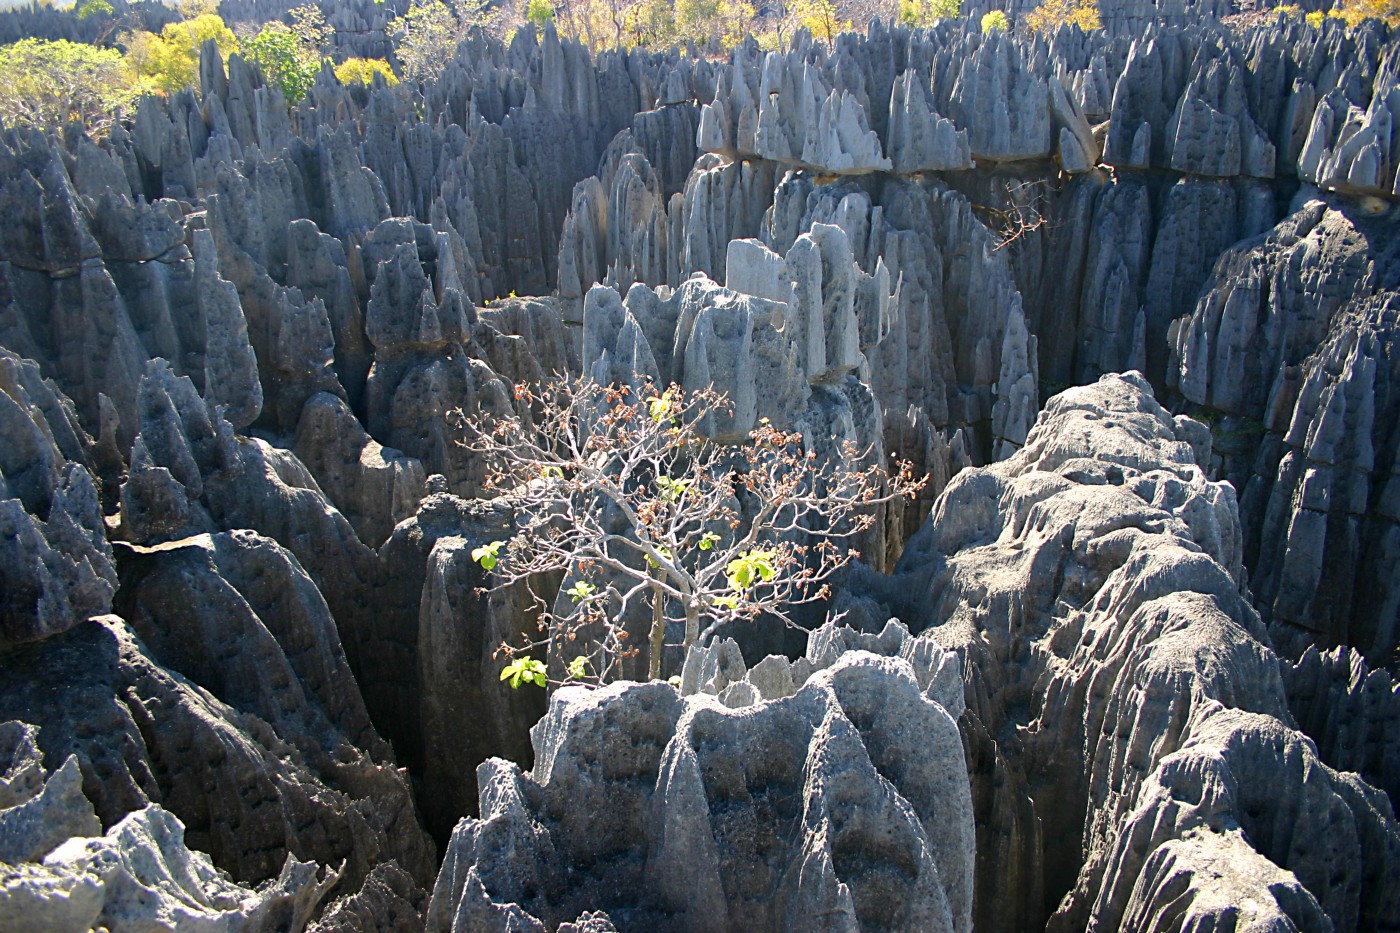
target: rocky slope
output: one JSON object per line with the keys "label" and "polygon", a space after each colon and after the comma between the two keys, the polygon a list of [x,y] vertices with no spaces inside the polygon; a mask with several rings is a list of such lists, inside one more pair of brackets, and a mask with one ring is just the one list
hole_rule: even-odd
{"label": "rocky slope", "polygon": [[[767,55],[749,41],[722,62],[640,51],[592,55],[549,31],[467,41],[437,81],[422,87],[341,87],[329,73],[293,108],[247,63],[205,51],[201,87],[143,104],[108,136],[5,132],[0,147],[0,483],[0,723],[0,919],[59,928],[184,922],[236,929],[508,929],[779,928],[823,916],[821,929],[1390,929],[1396,924],[1400,601],[1395,327],[1400,287],[1400,43],[1380,25],[1228,29],[1182,5],[1106,5],[1103,33],[985,34],[960,21],[919,32],[885,27]],[[523,593],[491,592],[470,551],[511,527],[511,500],[486,498],[484,466],[460,445],[454,411],[526,415],[510,388],[557,373],[719,387],[736,403],[711,433],[732,440],[765,416],[829,457],[838,439],[911,460],[932,479],[923,501],[885,516],[834,599],[843,620],[810,633],[737,631],[685,660],[682,681],[533,695],[501,689],[495,647],[535,626]],[[371,50],[398,6],[355,2],[342,9],[347,48]]]}
{"label": "rocky slope", "polygon": [[[1355,774],[1332,770],[1290,712],[1288,685],[1299,695],[1299,710],[1324,716],[1345,733],[1367,729],[1358,704],[1332,703],[1325,715],[1316,697],[1328,681],[1315,656],[1296,670],[1277,657],[1243,583],[1241,534],[1233,489],[1204,477],[1211,447],[1205,426],[1163,411],[1138,375],[1112,376],[1052,398],[1019,454],[987,469],[964,471],[950,484],[890,578],[869,578],[850,601],[858,619],[896,613],[920,636],[963,655],[968,710],[960,721],[968,756],[978,828],[978,878],[1016,878],[1016,887],[979,887],[976,920],[984,928],[1049,928],[1163,930],[1235,922],[1299,929],[1385,929],[1397,911],[1396,890],[1388,881],[1400,836],[1388,795]],[[1383,697],[1392,691],[1384,675],[1375,685]]]}

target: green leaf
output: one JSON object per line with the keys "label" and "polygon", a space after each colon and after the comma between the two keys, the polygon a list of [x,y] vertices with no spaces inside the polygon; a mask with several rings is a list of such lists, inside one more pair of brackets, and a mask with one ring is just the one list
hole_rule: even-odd
{"label": "green leaf", "polygon": [[578,603],[592,595],[596,592],[596,588],[592,585],[584,581],[578,581],[565,592],[572,597],[574,603]]}
{"label": "green leaf", "polygon": [[111,4],[103,0],[88,0],[77,8],[77,19],[83,20],[95,15],[110,16],[115,12]]}
{"label": "green leaf", "polygon": [[518,689],[522,683],[531,683],[542,688],[547,685],[546,667],[544,663],[528,656],[523,655],[516,658],[502,670],[500,677],[501,682],[509,679],[511,689]]}
{"label": "green leaf", "polygon": [[747,590],[759,582],[770,582],[776,574],[774,562],[776,552],[769,550],[754,550],[745,552],[726,564],[726,574],[730,588],[740,592]]}
{"label": "green leaf", "polygon": [[675,502],[692,486],[692,480],[682,479],[674,479],[668,476],[663,475],[657,477],[655,481],[662,491],[663,497],[666,501]]}
{"label": "green leaf", "polygon": [[670,413],[674,399],[673,392],[669,388],[660,396],[653,396],[648,399],[648,412],[653,421],[659,423],[666,419]]}
{"label": "green leaf", "polygon": [[470,557],[486,571],[492,571],[499,561],[499,551],[507,542],[498,540],[473,549]]}
{"label": "green leaf", "polygon": [[581,655],[575,657],[570,663],[567,668],[567,674],[569,679],[574,680],[582,680],[585,675],[588,660],[587,656]]}
{"label": "green leaf", "polygon": [[[673,562],[674,556],[670,549],[660,545],[656,545],[654,549],[660,557],[668,562]],[[646,562],[651,568],[656,569],[661,566],[654,557],[649,553],[644,555]]]}
{"label": "green leaf", "polygon": [[711,549],[722,539],[719,535],[712,532],[705,532],[698,543],[699,550],[706,551]]}

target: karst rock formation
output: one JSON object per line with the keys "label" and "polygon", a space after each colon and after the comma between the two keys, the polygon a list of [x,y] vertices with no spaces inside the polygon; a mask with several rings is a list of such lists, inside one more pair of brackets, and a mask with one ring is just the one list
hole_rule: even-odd
{"label": "karst rock formation", "polygon": [[[294,106],[255,66],[204,47],[198,88],[143,100],[98,138],[72,126],[0,134],[0,931],[748,931],[1380,931],[1400,929],[1400,116],[1400,35],[1378,22],[1224,21],[1235,0],[1104,0],[1102,30],[980,31],[984,0],[968,0],[960,17],[918,31],[879,23],[825,45],[801,30],[781,52],[747,39],[722,60],[689,50],[600,52],[527,25],[507,43],[475,31],[434,81],[340,85],[328,67]],[[810,625],[733,627],[667,661],[672,680],[510,691],[498,646],[536,631],[536,607],[523,587],[496,589],[472,550],[511,534],[518,500],[489,486],[489,465],[462,443],[462,416],[532,417],[515,386],[557,376],[723,391],[732,404],[704,430],[726,444],[766,422],[800,434],[815,457],[838,457],[846,443],[929,478],[917,500],[887,507]],[[390,56],[406,1],[327,3],[339,56]],[[94,24],[34,4],[0,14],[0,43],[31,35],[92,41]],[[283,0],[224,0],[230,22],[284,15]],[[178,15],[160,4],[130,4],[145,29]]]}

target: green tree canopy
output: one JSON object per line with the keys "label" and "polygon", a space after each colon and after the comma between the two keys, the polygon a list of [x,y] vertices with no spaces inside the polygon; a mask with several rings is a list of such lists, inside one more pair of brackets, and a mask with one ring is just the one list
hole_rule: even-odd
{"label": "green tree canopy", "polygon": [[0,48],[0,116],[7,125],[57,125],[76,119],[95,131],[104,130],[116,108],[130,105],[137,93],[129,84],[122,55],[118,51],[65,40],[49,41],[30,38]]}

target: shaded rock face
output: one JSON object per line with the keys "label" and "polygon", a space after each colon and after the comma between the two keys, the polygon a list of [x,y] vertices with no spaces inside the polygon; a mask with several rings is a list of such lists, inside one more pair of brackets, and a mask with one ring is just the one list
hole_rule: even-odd
{"label": "shaded rock face", "polygon": [[338,877],[289,856],[274,880],[255,889],[234,884],[211,864],[208,856],[187,848],[181,822],[156,804],[131,813],[104,833],[89,801],[83,794],[78,758],[68,757],[62,766],[45,775],[32,726],[13,721],[0,725],[6,748],[0,771],[24,775],[24,786],[16,787],[0,811],[0,845],[4,848],[0,877],[0,923],[4,928],[81,932],[100,927],[115,930],[149,928],[271,931],[303,928]]}
{"label": "shaded rock face", "polygon": [[1398,435],[1394,402],[1396,325],[1400,286],[1393,208],[1374,216],[1350,198],[1309,201],[1266,236],[1240,244],[1222,256],[1194,312],[1174,325],[1173,375],[1182,394],[1217,419],[1222,469],[1242,490],[1242,513],[1255,595],[1281,649],[1296,656],[1310,646],[1353,645],[1372,661],[1387,659],[1395,648],[1400,602],[1391,573],[1397,517],[1392,501]]}
{"label": "shaded rock face", "polygon": [[[78,753],[94,804],[108,826],[143,800],[157,801],[183,818],[192,839],[242,879],[261,880],[276,870],[285,851],[330,865],[345,861],[346,876],[353,885],[384,857],[395,858],[423,882],[431,871],[433,850],[419,830],[407,784],[368,721],[324,601],[293,556],[269,540],[245,531],[148,548],[122,547],[122,610],[131,622],[85,623],[71,639],[35,644],[6,679],[4,704],[14,715],[45,726],[48,757]],[[26,684],[26,676],[62,686],[57,692]],[[74,679],[75,665],[94,666],[87,681]],[[90,731],[105,714],[110,732]],[[287,747],[297,750],[294,761],[278,760]],[[262,797],[250,798],[245,790],[262,786]],[[149,703],[166,710],[153,718]]]}
{"label": "shaded rock face", "polygon": [[39,367],[0,348],[0,414],[5,441],[0,457],[0,595],[0,644],[35,640],[63,631],[109,608],[116,584],[111,549],[107,541],[96,484],[87,466],[91,440],[80,426],[70,401],[39,373]]}
{"label": "shaded rock face", "polygon": [[852,653],[784,698],[735,711],[705,698],[682,699],[669,684],[619,684],[596,691],[560,690],[534,731],[535,767],[530,774],[497,759],[481,767],[481,819],[464,821],[455,831],[427,914],[428,930],[546,929],[590,910],[604,910],[617,929],[828,929],[833,922],[850,929],[969,930],[971,923],[971,803],[957,727],[945,708],[921,692],[912,667],[905,661]]}

